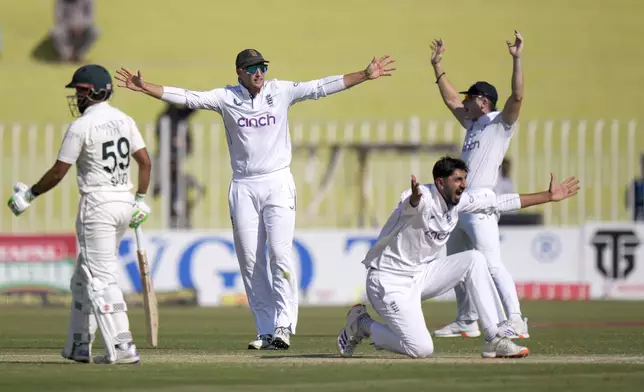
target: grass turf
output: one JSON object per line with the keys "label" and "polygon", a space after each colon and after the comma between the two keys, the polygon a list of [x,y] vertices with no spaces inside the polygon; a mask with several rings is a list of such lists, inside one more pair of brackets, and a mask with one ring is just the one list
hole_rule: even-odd
{"label": "grass turf", "polygon": [[[62,309],[2,308],[3,321],[0,327],[0,388],[10,390],[18,387],[22,390],[84,390],[90,381],[92,390],[164,391],[177,390],[197,391],[210,390],[250,391],[261,390],[398,390],[405,388],[444,390],[497,390],[501,388],[518,388],[529,391],[552,389],[569,391],[636,390],[644,380],[644,351],[642,302],[598,302],[523,302],[524,313],[530,317],[531,338],[522,342],[532,350],[530,357],[520,360],[484,360],[480,358],[481,339],[435,339],[435,357],[417,361],[373,349],[366,342],[360,346],[355,358],[343,359],[336,354],[335,337],[344,323],[345,308],[301,308],[298,330],[288,351],[248,351],[245,346],[255,333],[248,308],[161,308],[159,348],[151,348],[144,342],[143,313],[137,308],[130,312],[131,325],[142,360],[140,366],[107,366],[74,364],[59,357],[66,327],[67,313]],[[429,302],[423,307],[430,330],[452,320],[455,311],[453,302]],[[103,352],[97,347],[94,354]]]}

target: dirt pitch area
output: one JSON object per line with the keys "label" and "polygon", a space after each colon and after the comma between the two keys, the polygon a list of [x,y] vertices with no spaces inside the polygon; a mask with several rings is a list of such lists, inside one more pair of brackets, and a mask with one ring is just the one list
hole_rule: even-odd
{"label": "dirt pitch area", "polygon": [[[473,356],[463,356],[439,355],[428,358],[414,359],[394,355],[372,356],[358,356],[351,358],[342,358],[338,355],[328,354],[283,355],[257,354],[222,354],[206,353],[202,354],[188,353],[177,353],[165,351],[146,350],[141,356],[142,364],[171,364],[176,363],[187,364],[191,363],[200,364],[248,364],[253,363],[260,366],[265,365],[296,364],[308,365],[327,364],[361,365],[368,364],[401,364],[407,362],[411,363],[446,364],[497,364],[501,363],[518,364],[644,364],[644,356],[596,355],[585,356],[575,355],[533,355],[520,359],[484,359]],[[0,355],[0,363],[70,363],[56,354],[26,354],[15,353]]]}

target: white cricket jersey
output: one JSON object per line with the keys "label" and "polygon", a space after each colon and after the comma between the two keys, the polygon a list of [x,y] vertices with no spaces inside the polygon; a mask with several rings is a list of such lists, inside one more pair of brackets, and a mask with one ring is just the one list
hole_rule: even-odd
{"label": "white cricket jersey", "polygon": [[[267,80],[257,96],[252,97],[243,85],[229,86],[208,91],[194,91],[179,89],[178,95],[185,94],[186,107],[197,109],[209,109],[221,113],[225,128],[233,174],[233,178],[240,178],[256,176],[271,173],[290,166],[292,153],[288,119],[288,109],[295,103],[311,99],[317,100],[332,93],[324,87],[330,83],[342,83],[343,75],[305,82],[298,82],[275,80]],[[177,88],[164,88],[164,94],[176,94]]]}
{"label": "white cricket jersey", "polygon": [[475,121],[466,121],[466,134],[462,149],[461,157],[468,165],[467,183],[470,189],[477,189],[481,188],[494,189],[498,179],[500,166],[509,146],[515,127],[505,124],[500,111],[496,111],[485,114]]}
{"label": "white cricket jersey", "polygon": [[484,189],[465,191],[461,196],[460,202],[456,206],[448,207],[443,197],[433,184],[420,185],[422,197],[418,206],[414,208],[410,205],[409,200],[411,193],[410,188],[401,194],[401,201],[382,229],[376,242],[367,253],[363,262],[367,268],[371,268],[399,275],[412,276],[421,271],[424,265],[436,259],[447,242],[450,235],[456,226],[460,212],[485,213],[492,214],[520,209],[520,199],[518,194],[514,194],[497,197],[492,190]]}
{"label": "white cricket jersey", "polygon": [[63,162],[77,165],[77,181],[81,195],[96,192],[126,192],[132,189],[130,170],[133,161],[131,155],[145,146],[143,139],[133,119],[118,109],[113,107],[107,102],[101,102],[87,108],[81,116],[71,123],[66,132],[57,159]]}

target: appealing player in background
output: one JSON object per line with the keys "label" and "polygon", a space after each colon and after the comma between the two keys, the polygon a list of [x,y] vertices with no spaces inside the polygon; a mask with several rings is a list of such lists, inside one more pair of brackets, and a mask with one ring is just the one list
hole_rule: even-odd
{"label": "appealing player in background", "polygon": [[[486,82],[480,81],[474,84],[465,92],[457,92],[448,80],[441,64],[445,46],[442,40],[435,40],[432,45],[432,63],[441,95],[446,105],[463,127],[467,130],[462,150],[461,158],[466,162],[470,170],[468,181],[470,189],[494,189],[498,180],[499,168],[505,155],[513,135],[523,99],[524,86],[521,59],[523,39],[519,32],[515,32],[515,43],[507,42],[508,48],[513,60],[513,69],[511,81],[512,91],[501,112],[497,108],[497,92],[494,86]],[[458,225],[447,246],[447,255],[454,254],[471,249],[475,249],[483,253],[487,261],[489,270],[505,308],[506,316],[511,322],[517,334],[513,338],[529,338],[527,318],[522,317],[516,286],[510,273],[502,263],[497,214],[478,213],[464,213],[460,216]],[[481,335],[477,321],[478,317],[470,297],[464,284],[460,284],[455,289],[458,311],[456,321],[434,332],[438,337],[475,337]],[[465,94],[465,99],[461,100],[460,94]]]}
{"label": "appealing player in background", "polygon": [[[80,193],[79,209],[76,222],[76,232],[80,251],[70,286],[72,297],[68,335],[62,353],[63,357],[79,362],[90,362],[91,347],[98,326],[104,342],[106,355],[93,358],[96,363],[119,364],[138,363],[139,359],[130,330],[126,304],[121,290],[117,284],[118,265],[117,248],[128,227],[136,228],[147,219],[150,210],[143,200],[150,180],[151,163],[143,139],[133,119],[107,102],[113,91],[110,73],[100,65],[86,65],[76,71],[67,87],[76,89],[75,95],[68,96],[68,102],[75,119],[67,129],[55,165],[31,188],[22,183],[17,183],[8,204],[15,215],[21,215],[36,198],[54,188],[64,177],[73,164],[77,164],[77,180]],[[133,196],[130,172],[131,157],[138,163],[138,192]]]}
{"label": "appealing player in background", "polygon": [[412,175],[411,189],[402,193],[400,202],[382,229],[376,242],[368,252],[363,262],[368,269],[366,285],[366,292],[370,302],[385,324],[374,321],[368,314],[364,305],[354,305],[347,315],[347,324],[338,335],[337,344],[342,356],[349,357],[364,337],[371,337],[375,347],[414,357],[425,357],[433,354],[433,342],[425,323],[421,301],[441,295],[462,282],[468,290],[480,316],[485,338],[482,354],[483,358],[525,357],[530,351],[513,343],[507,336],[515,333],[512,324],[504,319],[503,308],[481,251],[470,250],[440,258],[440,254],[457,224],[460,212],[487,213],[515,210],[539,204],[563,200],[576,194],[579,189],[577,181],[572,176],[559,185],[552,174],[548,191],[531,194],[510,194],[498,196],[490,189],[466,190],[467,165],[462,159],[445,157],[435,164],[433,170],[434,184],[420,185]]}
{"label": "appealing player in background", "polygon": [[[235,66],[239,84],[206,91],[192,91],[181,88],[156,85],[143,80],[140,71],[136,75],[123,67],[116,77],[122,82],[121,86],[175,104],[194,109],[210,109],[222,115],[225,127],[233,175],[229,191],[229,207],[232,223],[236,252],[246,292],[257,330],[257,338],[249,343],[249,348],[260,349],[272,348],[287,349],[290,345],[290,335],[295,334],[298,311],[298,280],[291,256],[296,210],[296,189],[290,169],[292,151],[288,123],[288,110],[294,104],[305,100],[321,98],[347,89],[366,81],[390,75],[395,68],[389,66],[395,61],[387,56],[372,60],[365,70],[349,74],[332,76],[306,82],[265,80],[269,62],[255,49],[245,49],[237,55]],[[267,271],[265,252],[267,242],[272,276],[272,286]]]}

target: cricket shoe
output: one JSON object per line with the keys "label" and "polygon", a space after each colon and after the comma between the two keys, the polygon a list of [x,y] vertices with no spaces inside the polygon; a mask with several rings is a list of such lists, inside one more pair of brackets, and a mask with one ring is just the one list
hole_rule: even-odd
{"label": "cricket shoe", "polygon": [[140,360],[136,347],[133,343],[129,343],[126,348],[122,348],[118,346],[115,348],[116,354],[116,360],[111,361],[105,356],[98,356],[94,357],[94,363],[99,364],[136,364],[140,362]]}
{"label": "cricket shoe", "polygon": [[290,338],[291,332],[289,327],[277,327],[274,332],[273,339],[271,344],[274,349],[281,349],[285,350],[289,349],[290,345]]}
{"label": "cricket shoe", "polygon": [[339,332],[337,339],[337,346],[342,357],[351,357],[353,354],[357,346],[367,335],[362,331],[361,331],[359,323],[361,319],[366,317],[370,318],[365,305],[357,304],[352,307],[347,314],[347,322],[345,327]]}
{"label": "cricket shoe", "polygon": [[471,321],[467,322],[458,320],[449,324],[442,328],[438,329],[434,331],[434,337],[460,337],[473,338],[478,337],[481,335],[477,321]]}
{"label": "cricket shoe", "polygon": [[252,349],[259,350],[272,348],[273,335],[269,334],[261,334],[263,335],[258,335],[256,339],[248,343],[248,349]]}
{"label": "cricket shoe", "polygon": [[86,343],[74,343],[71,353],[67,353],[63,347],[61,354],[61,356],[66,359],[81,363],[89,363],[91,356],[91,348],[90,344]]}
{"label": "cricket shoe", "polygon": [[517,345],[508,337],[502,337],[497,335],[491,340],[484,343],[482,354],[482,358],[520,358],[527,357],[531,351],[528,348]]}
{"label": "cricket shoe", "polygon": [[498,325],[499,329],[499,336],[503,336],[512,339],[525,339],[529,338],[527,323],[527,318],[516,320],[506,320],[502,322]]}
{"label": "cricket shoe", "polygon": [[528,321],[527,317],[523,317],[520,319],[511,321],[514,330],[516,335],[510,336],[511,339],[528,339],[530,336],[528,330]]}

